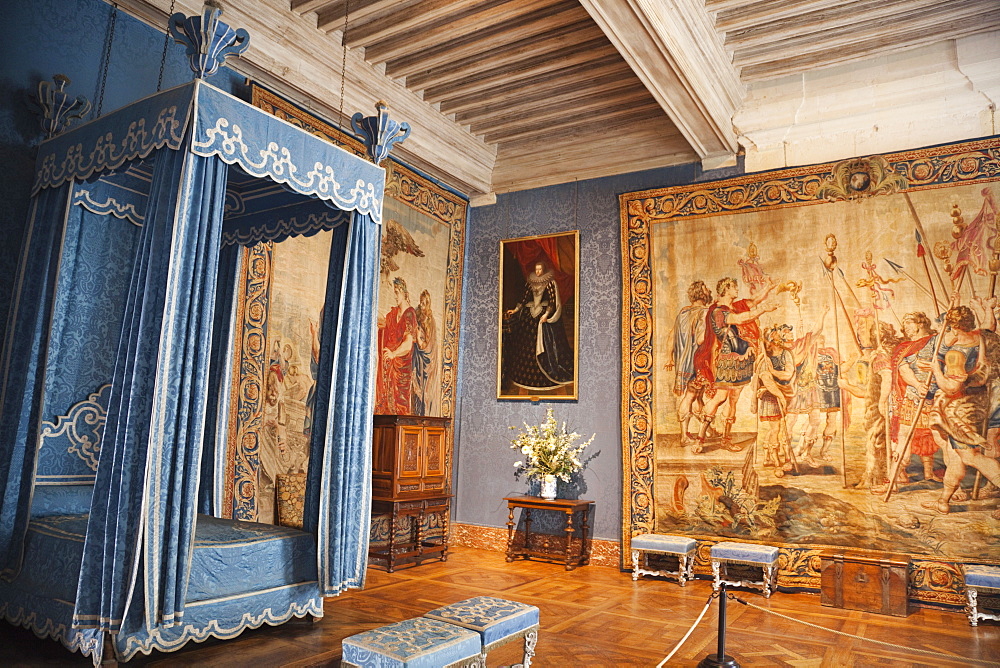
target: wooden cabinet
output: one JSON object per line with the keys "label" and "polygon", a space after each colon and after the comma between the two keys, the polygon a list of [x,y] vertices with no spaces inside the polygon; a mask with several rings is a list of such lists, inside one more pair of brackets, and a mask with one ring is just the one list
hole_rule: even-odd
{"label": "wooden cabinet", "polygon": [[451,418],[376,415],[374,419],[372,479],[374,499],[389,500],[424,498],[429,495],[448,494],[450,452],[448,434]]}
{"label": "wooden cabinet", "polygon": [[[446,560],[450,509],[450,463],[451,459],[450,418],[410,416],[375,415],[374,420],[372,478],[372,518],[384,515],[389,517],[387,537],[383,544],[372,544],[369,550],[369,562],[392,571],[399,565],[420,563],[431,558]],[[427,530],[432,521],[439,529],[436,536],[430,536]]]}
{"label": "wooden cabinet", "polygon": [[908,572],[911,559],[906,555],[887,553],[865,553],[842,550],[831,550],[821,554],[821,601],[822,605],[906,617],[909,613],[908,588]]}

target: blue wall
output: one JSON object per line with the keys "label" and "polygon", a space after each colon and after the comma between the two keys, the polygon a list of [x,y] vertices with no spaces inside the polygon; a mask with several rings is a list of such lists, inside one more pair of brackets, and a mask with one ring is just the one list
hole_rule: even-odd
{"label": "blue wall", "polygon": [[[578,497],[595,501],[594,534],[597,538],[620,539],[622,486],[620,400],[621,374],[621,269],[618,197],[620,193],[729,177],[743,172],[738,168],[702,173],[698,165],[687,165],[500,195],[495,205],[472,209],[468,227],[463,289],[462,334],[455,451],[454,521],[497,528],[506,524],[508,513],[503,497],[528,492],[528,482],[513,479],[513,463],[522,457],[508,446],[514,433],[508,427],[541,423],[550,405],[558,419],[583,436],[598,435],[584,455],[599,453],[585,469]],[[579,401],[501,401],[496,398],[499,254],[500,240],[579,229],[580,235]]]}
{"label": "blue wall", "polygon": [[[28,207],[36,147],[44,137],[36,115],[31,112],[29,97],[36,94],[38,81],[51,79],[54,74],[65,74],[71,81],[67,92],[87,97],[94,106],[87,118],[73,122],[74,126],[95,117],[100,86],[105,44],[110,25],[112,6],[100,0],[32,0],[4,3],[4,37],[0,44],[0,160],[4,172],[0,184],[0,284],[0,341],[4,337]],[[106,113],[156,92],[165,34],[118,11],[101,112]],[[182,46],[170,41],[164,70],[163,88],[169,88],[193,79]],[[236,95],[242,79],[229,69],[223,68],[208,82]]]}

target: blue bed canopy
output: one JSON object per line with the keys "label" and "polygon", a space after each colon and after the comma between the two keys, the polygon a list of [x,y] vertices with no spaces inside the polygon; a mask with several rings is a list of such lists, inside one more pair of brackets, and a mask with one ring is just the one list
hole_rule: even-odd
{"label": "blue bed canopy", "polygon": [[[385,172],[377,163],[408,128],[387,120],[383,106],[376,117],[354,119],[376,162],[368,162],[198,80],[154,95],[45,141],[39,148],[31,206],[2,366],[0,465],[0,616],[92,656],[96,664],[112,652],[123,661],[140,652],[176,649],[191,640],[234,637],[244,629],[306,615],[323,616],[322,599],[363,584],[369,531],[374,327]],[[242,336],[232,312],[242,246],[331,230],[332,244],[326,282],[302,530],[231,519],[220,500],[221,458],[227,444],[233,341]],[[219,22],[219,9],[206,8],[202,17],[172,16],[172,31],[192,35],[187,52],[199,77],[246,46],[246,35]]]}

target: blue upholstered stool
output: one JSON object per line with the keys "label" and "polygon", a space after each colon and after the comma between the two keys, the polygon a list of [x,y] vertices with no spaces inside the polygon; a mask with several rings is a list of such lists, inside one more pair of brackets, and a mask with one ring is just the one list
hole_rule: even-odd
{"label": "blue upholstered stool", "polygon": [[1000,595],[1000,567],[981,565],[964,565],[963,570],[968,603],[966,608],[971,626],[977,626],[980,619],[1000,620],[1000,614],[995,614],[978,611],[978,594]]}
{"label": "blue upholstered stool", "polygon": [[417,617],[381,627],[345,638],[342,642],[342,666],[381,668],[422,668],[461,667],[478,668],[486,665],[482,662],[480,636],[476,633],[452,624],[422,617]]}
{"label": "blue upholstered stool", "polygon": [[[749,587],[762,589],[765,597],[770,597],[771,590],[775,587],[777,570],[776,565],[779,552],[779,548],[770,546],[744,543],[728,542],[722,542],[711,546],[711,559],[713,575],[713,589],[717,591],[723,582],[728,585]],[[762,580],[728,580],[728,564],[737,564],[761,567],[762,571]]]}
{"label": "blue upholstered stool", "polygon": [[[633,568],[632,573],[632,580],[637,580],[640,575],[669,576],[676,576],[680,585],[684,587],[686,579],[693,579],[694,552],[698,543],[693,539],[681,536],[650,534],[642,534],[631,539],[631,551]],[[648,553],[665,554],[675,556],[678,560],[678,571],[660,570],[648,570]],[[640,555],[642,559],[640,568]]]}
{"label": "blue upholstered stool", "polygon": [[455,625],[478,633],[481,640],[481,664],[485,666],[488,651],[505,643],[524,637],[523,667],[528,668],[534,653],[539,626],[539,611],[537,607],[517,602],[486,596],[479,596],[435,609],[425,614],[426,618]]}

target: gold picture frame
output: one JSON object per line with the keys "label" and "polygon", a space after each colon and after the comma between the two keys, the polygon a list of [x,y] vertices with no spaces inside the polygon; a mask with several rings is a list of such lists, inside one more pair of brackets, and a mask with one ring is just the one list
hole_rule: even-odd
{"label": "gold picture frame", "polygon": [[577,296],[579,292],[579,230],[559,233],[501,240],[500,249],[497,367],[497,398],[503,400],[578,400],[579,314]]}

